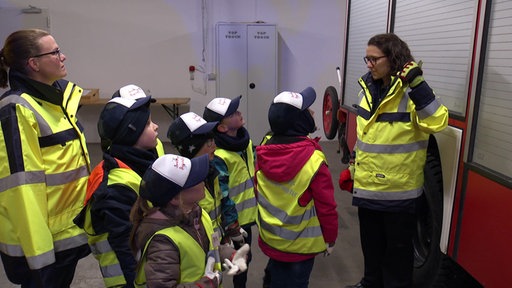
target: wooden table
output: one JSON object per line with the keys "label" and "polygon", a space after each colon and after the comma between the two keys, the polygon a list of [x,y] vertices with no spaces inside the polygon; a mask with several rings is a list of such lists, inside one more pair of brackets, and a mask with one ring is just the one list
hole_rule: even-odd
{"label": "wooden table", "polygon": [[[184,97],[180,98],[151,98],[156,100],[156,102],[151,102],[156,104],[160,104],[172,118],[172,119],[176,119],[179,115],[179,111],[180,105],[184,105],[190,103],[190,98]],[[84,89],[83,95],[80,101],[80,106],[87,105],[104,105],[111,99],[107,98],[99,98],[99,94],[98,89]]]}

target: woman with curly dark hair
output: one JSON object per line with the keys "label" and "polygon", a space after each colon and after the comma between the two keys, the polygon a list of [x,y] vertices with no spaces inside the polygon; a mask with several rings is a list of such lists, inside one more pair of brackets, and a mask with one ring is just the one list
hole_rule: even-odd
{"label": "woman with curly dark hair", "polygon": [[416,204],[423,192],[424,168],[429,135],[443,130],[448,125],[448,109],[437,99],[432,90],[424,80],[421,65],[415,62],[408,45],[395,34],[387,33],[373,36],[368,42],[364,59],[369,71],[359,79],[362,97],[357,108],[357,142],[354,149],[355,157],[351,168],[340,175],[340,188],[353,192],[353,205],[358,207],[361,244],[364,257],[364,276],[360,282],[349,287],[359,288],[374,287],[412,287],[413,261],[413,238],[416,222]]}

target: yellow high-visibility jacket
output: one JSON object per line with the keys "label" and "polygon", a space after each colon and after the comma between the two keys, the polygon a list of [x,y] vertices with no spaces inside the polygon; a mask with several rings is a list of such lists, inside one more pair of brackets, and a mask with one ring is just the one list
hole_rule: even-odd
{"label": "yellow high-visibility jacket", "polygon": [[0,166],[0,251],[14,257],[26,257],[30,269],[39,269],[55,262],[55,253],[87,244],[87,237],[83,231],[71,221],[82,210],[87,181],[90,171],[90,162],[82,127],[76,116],[83,89],[72,83],[64,80],[59,80],[52,86],[38,84],[48,90],[53,97],[42,97],[48,94],[32,95],[14,90],[5,94],[0,101],[0,156],[2,160]]}
{"label": "yellow high-visibility jacket", "polygon": [[[385,200],[381,203],[392,203],[387,200],[402,200],[415,199],[421,195],[424,178],[423,171],[426,159],[426,151],[430,134],[441,131],[448,125],[448,110],[435,96],[431,88],[424,82],[407,94],[407,86],[397,77],[392,77],[390,86],[377,107],[373,107],[373,98],[377,92],[372,89],[371,76],[368,74],[359,79],[362,90],[360,94],[362,98],[358,107],[357,126],[357,137],[353,197],[373,201]],[[425,107],[418,108],[412,99],[426,103]]]}

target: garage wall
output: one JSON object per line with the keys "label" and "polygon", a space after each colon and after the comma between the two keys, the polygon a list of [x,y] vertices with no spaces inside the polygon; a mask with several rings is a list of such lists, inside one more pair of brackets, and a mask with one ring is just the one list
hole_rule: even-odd
{"label": "garage wall", "polygon": [[[343,66],[342,59],[346,1],[321,0],[317,1],[247,0],[240,1],[226,0],[191,0],[183,1],[161,0],[144,1],[140,0],[0,0],[0,8],[25,8],[32,5],[48,10],[51,31],[67,58],[68,79],[86,88],[100,88],[100,97],[108,99],[117,88],[128,83],[134,83],[149,91],[155,97],[191,97],[190,107],[185,108],[201,114],[204,107],[215,96],[215,80],[208,81],[197,73],[194,83],[189,80],[189,65],[200,67],[207,73],[215,73],[214,26],[218,21],[235,21],[246,22],[263,21],[277,24],[279,39],[278,47],[279,53],[278,90],[300,91],[307,86],[314,87],[320,100],[326,87],[330,85],[338,85],[336,67]],[[90,115],[84,124],[88,141],[97,142],[94,108],[81,111]],[[168,127],[166,114],[160,114],[155,121],[161,121],[160,135],[163,140]],[[321,128],[321,101],[317,100],[313,106],[317,126]],[[4,28],[4,19],[0,17],[0,31]],[[323,131],[319,130],[312,136],[323,136]],[[266,121],[266,111],[262,111],[262,120]]]}

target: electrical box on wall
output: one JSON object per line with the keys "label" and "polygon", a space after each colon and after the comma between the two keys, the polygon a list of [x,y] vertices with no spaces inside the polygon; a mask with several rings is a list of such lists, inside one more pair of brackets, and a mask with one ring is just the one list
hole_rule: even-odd
{"label": "electrical box on wall", "polygon": [[249,132],[254,144],[259,144],[263,137],[270,129],[267,116],[269,107],[277,92],[277,60],[278,50],[276,25],[264,23],[228,22],[219,22],[216,26],[216,64],[217,72],[216,97],[233,98],[242,94],[239,110],[244,116],[246,123],[246,127]]}

